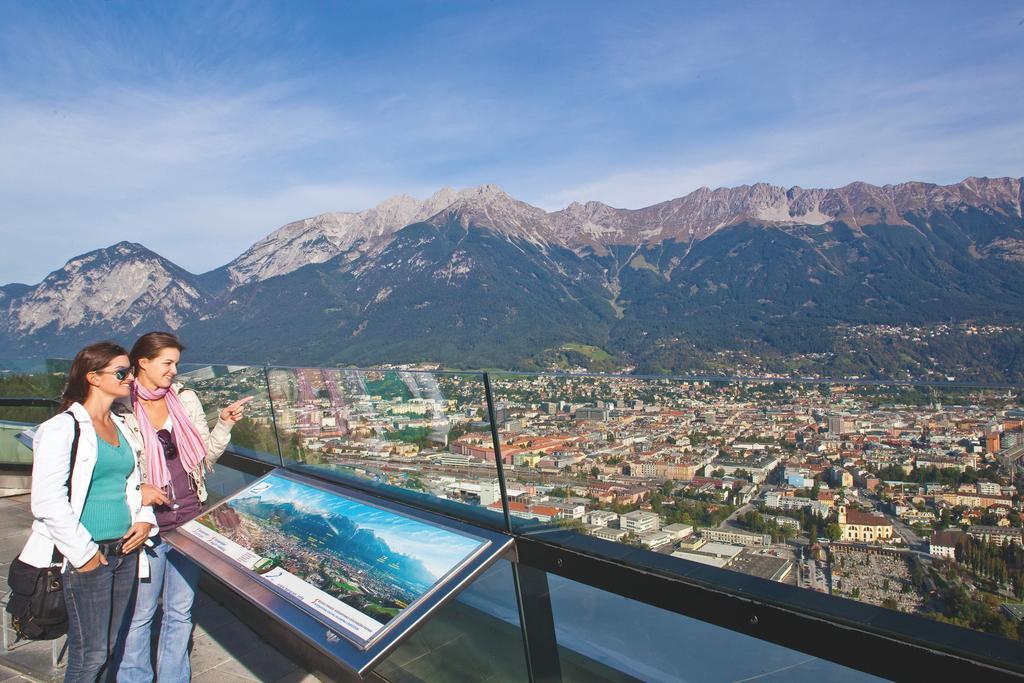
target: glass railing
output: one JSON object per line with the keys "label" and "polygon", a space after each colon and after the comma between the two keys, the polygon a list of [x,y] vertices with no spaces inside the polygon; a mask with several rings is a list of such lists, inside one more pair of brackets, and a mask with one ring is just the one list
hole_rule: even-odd
{"label": "glass railing", "polygon": [[279,439],[286,466],[321,476],[393,493],[398,492],[403,500],[496,528],[504,528],[501,490],[493,454],[491,430],[487,417],[483,378],[479,373],[436,373],[412,371],[311,368],[269,368],[267,374]]}
{"label": "glass railing", "polygon": [[601,674],[592,670],[593,662],[637,681],[739,681],[762,680],[809,681],[869,681],[882,679],[815,657],[636,601],[574,581],[552,575],[550,579],[551,599],[557,643],[576,655],[577,666],[562,666],[562,681],[594,681]]}
{"label": "glass railing", "polygon": [[[742,381],[719,382],[664,378],[503,374],[492,377],[508,492],[513,520],[516,531],[547,540],[567,537],[550,533],[559,528],[677,558],[680,574],[696,563],[1006,637],[1006,648],[1019,648],[1019,620],[1013,613],[1024,594],[1024,554],[1020,547],[1020,495],[998,455],[1023,442],[1020,394],[1012,389],[827,384]],[[660,567],[672,571],[672,562],[658,557]]]}
{"label": "glass railing", "polygon": [[[24,445],[16,436],[28,426],[35,425],[51,416],[54,411],[56,399],[62,392],[69,363],[61,360],[44,361],[0,361],[0,468],[6,467],[9,471],[22,471],[30,468],[32,461],[31,449]],[[0,472],[0,489],[12,487],[19,489],[23,488],[22,484],[17,484]],[[16,404],[8,402],[15,398],[19,399]],[[35,399],[30,402],[22,399]]]}
{"label": "glass railing", "polygon": [[[62,393],[70,363],[66,360],[56,359],[54,360],[0,361],[0,399],[13,397],[41,399],[55,401]],[[0,420],[18,424],[36,424],[52,416],[53,408],[45,405],[8,406],[0,404]]]}
{"label": "glass railing", "polygon": [[181,364],[176,382],[181,384],[182,389],[191,389],[199,396],[211,426],[216,424],[217,416],[224,407],[242,398],[252,398],[246,405],[245,417],[233,426],[231,432],[232,449],[248,457],[276,466],[282,465],[279,433],[275,426],[275,418],[268,388],[266,369],[258,366]]}
{"label": "glass railing", "polygon": [[[551,604],[560,604],[555,586],[583,586],[683,620],[693,618],[685,606],[665,604],[558,562],[572,556],[635,572],[635,580],[747,596],[800,618],[821,619],[871,634],[1023,672],[1024,558],[1016,467],[1024,448],[1022,393],[1020,388],[588,375],[446,372],[388,369],[183,366],[179,380],[200,395],[211,421],[222,406],[242,396],[253,396],[246,419],[233,428],[231,453],[271,466],[282,466],[516,535],[525,550],[551,556]],[[559,649],[599,663],[631,648],[580,647],[585,639],[555,607]],[[678,672],[649,655],[609,666],[629,679],[671,680]],[[751,671],[790,666],[796,676],[816,676],[832,664],[780,655],[777,660],[754,657]],[[248,479],[228,468],[211,494],[229,494]],[[42,394],[58,376],[44,367],[25,384]],[[789,653],[792,642],[754,629],[748,632]],[[737,630],[729,621],[708,617],[701,628]],[[881,669],[818,653],[822,657],[877,673]],[[729,676],[743,678],[749,670],[739,665]]]}

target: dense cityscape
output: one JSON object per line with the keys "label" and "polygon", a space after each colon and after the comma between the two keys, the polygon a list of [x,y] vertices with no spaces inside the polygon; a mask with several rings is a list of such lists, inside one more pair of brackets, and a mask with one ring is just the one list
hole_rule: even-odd
{"label": "dense cityscape", "polygon": [[[553,524],[610,541],[643,546],[656,552],[1017,639],[1024,612],[1024,560],[1020,498],[1014,475],[1017,461],[1024,452],[1024,412],[1018,392],[1004,389],[666,379],[623,376],[492,374],[495,415],[510,512],[518,524]],[[218,368],[193,371],[186,380],[212,405],[240,394],[254,395],[254,417],[235,427],[235,444],[276,454],[279,442],[284,457],[491,510],[500,516],[502,503],[482,375],[413,370]]]}

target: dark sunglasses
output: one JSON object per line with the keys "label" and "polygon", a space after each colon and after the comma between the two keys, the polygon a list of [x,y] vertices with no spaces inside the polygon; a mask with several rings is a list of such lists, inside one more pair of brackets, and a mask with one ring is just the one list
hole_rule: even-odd
{"label": "dark sunglasses", "polygon": [[124,381],[128,376],[133,375],[133,371],[131,368],[123,367],[112,370],[98,370],[92,371],[96,374],[113,374],[118,381]]}
{"label": "dark sunglasses", "polygon": [[177,455],[177,449],[172,436],[171,432],[166,429],[161,429],[156,431],[156,435],[162,446],[164,451],[164,455],[166,459],[174,459]]}

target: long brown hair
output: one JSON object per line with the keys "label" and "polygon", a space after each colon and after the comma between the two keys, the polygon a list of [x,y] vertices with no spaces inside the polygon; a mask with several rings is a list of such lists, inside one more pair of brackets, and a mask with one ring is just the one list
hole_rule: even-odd
{"label": "long brown hair", "polygon": [[182,351],[186,348],[175,335],[169,332],[156,331],[143,334],[134,344],[129,354],[130,363],[136,377],[140,371],[139,360],[144,358],[149,359],[155,358],[163,349],[172,348]]}
{"label": "long brown hair", "polygon": [[114,358],[129,354],[123,347],[113,341],[103,341],[86,346],[78,352],[73,360],[59,410],[64,412],[73,402],[83,403],[88,396],[90,385],[87,380],[87,375],[91,372],[101,370],[107,366]]}

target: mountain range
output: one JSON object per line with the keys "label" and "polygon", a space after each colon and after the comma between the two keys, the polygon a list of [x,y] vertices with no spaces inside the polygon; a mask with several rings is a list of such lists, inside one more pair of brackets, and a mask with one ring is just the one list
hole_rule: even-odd
{"label": "mountain range", "polygon": [[[359,213],[329,213],[286,224],[214,272],[192,274],[138,244],[124,242],[76,257],[35,286],[13,283],[0,288],[0,356],[69,355],[85,341],[111,336],[129,342],[134,334],[152,329],[175,329],[190,346],[188,360],[302,365],[434,362],[449,367],[531,369],[579,365],[600,370],[627,368],[656,373],[719,369],[723,358],[753,358],[768,370],[905,377],[959,364],[965,376],[1012,382],[1024,378],[1021,326],[1024,321],[1024,182],[1019,178],[970,178],[950,186],[916,182],[879,186],[858,182],[837,189],[784,188],[765,184],[697,191],[635,211],[591,202],[549,212],[513,198],[492,184],[464,190],[443,189],[423,201],[402,194]],[[847,353],[851,330],[866,325],[937,326],[996,325],[996,334],[929,345],[899,341],[859,342],[860,357]]]}

